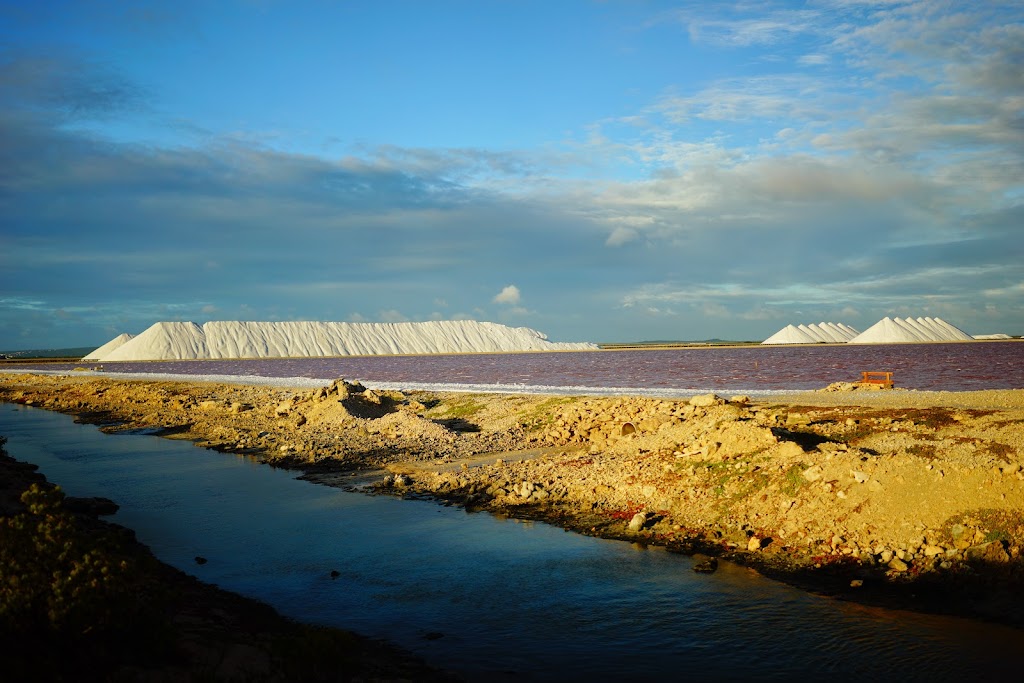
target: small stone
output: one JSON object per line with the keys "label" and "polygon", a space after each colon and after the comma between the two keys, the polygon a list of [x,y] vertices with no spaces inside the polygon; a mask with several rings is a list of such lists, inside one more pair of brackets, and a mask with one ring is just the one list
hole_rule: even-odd
{"label": "small stone", "polygon": [[647,522],[648,518],[647,513],[643,512],[638,512],[633,517],[629,523],[628,526],[629,531],[637,532],[643,529]]}
{"label": "small stone", "polygon": [[822,467],[815,465],[803,471],[802,475],[807,481],[812,482],[817,481],[822,478],[823,472]]}
{"label": "small stone", "polygon": [[898,558],[894,558],[886,565],[892,570],[898,572],[904,572],[908,570],[909,566],[902,560]]}
{"label": "small stone", "polygon": [[747,547],[748,551],[753,552],[759,551],[762,547],[763,539],[756,536],[751,536],[748,541],[748,545]]}
{"label": "small stone", "polygon": [[698,395],[691,398],[689,402],[690,406],[703,407],[707,407],[723,403],[723,400],[714,393],[710,393],[708,394]]}
{"label": "small stone", "polygon": [[855,580],[851,580],[850,585],[851,588],[858,588],[863,586],[863,580],[857,579],[853,579]]}

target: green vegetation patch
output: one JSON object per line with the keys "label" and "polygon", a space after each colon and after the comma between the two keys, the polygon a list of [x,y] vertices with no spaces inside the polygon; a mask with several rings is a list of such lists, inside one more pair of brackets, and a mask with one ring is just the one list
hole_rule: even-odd
{"label": "green vegetation patch", "polygon": [[560,414],[559,408],[570,404],[577,403],[580,399],[576,397],[557,396],[549,398],[531,406],[522,412],[519,418],[520,424],[529,429],[536,430],[541,429],[553,423]]}
{"label": "green vegetation patch", "polygon": [[807,466],[803,463],[797,463],[789,467],[785,472],[780,489],[784,494],[791,497],[795,497],[803,486],[808,483],[807,479],[802,475]]}
{"label": "green vegetation patch", "polygon": [[472,395],[455,398],[445,402],[430,411],[447,417],[467,419],[479,413],[485,407],[480,401]]}
{"label": "green vegetation patch", "polygon": [[27,509],[24,513],[0,519],[0,632],[76,638],[125,629],[149,606],[139,597],[152,594],[127,539],[114,531],[86,529],[63,506],[64,495],[58,486],[50,489],[34,484],[20,496]]}

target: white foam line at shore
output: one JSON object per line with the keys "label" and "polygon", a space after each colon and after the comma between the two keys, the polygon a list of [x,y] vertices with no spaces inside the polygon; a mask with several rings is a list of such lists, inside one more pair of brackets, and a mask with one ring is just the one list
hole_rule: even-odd
{"label": "white foam line at shore", "polygon": [[[428,391],[458,393],[487,393],[577,396],[640,396],[673,399],[711,393],[727,396],[745,395],[753,397],[803,393],[809,389],[726,389],[704,388],[692,389],[672,388],[606,387],[511,384],[472,384],[405,382],[383,382],[345,378],[351,381],[358,381],[368,388],[378,390],[413,391]],[[271,377],[252,375],[202,375],[163,373],[130,373],[104,372],[88,370],[64,371],[33,369],[32,374],[71,376],[93,376],[114,379],[133,379],[159,381],[216,382],[287,388],[317,388],[328,385],[337,378]],[[24,374],[15,370],[0,369],[1,373]]]}

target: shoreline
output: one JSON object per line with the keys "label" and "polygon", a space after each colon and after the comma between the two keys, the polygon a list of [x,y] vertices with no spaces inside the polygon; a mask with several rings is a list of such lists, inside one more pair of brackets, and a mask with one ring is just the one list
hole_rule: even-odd
{"label": "shoreline", "polygon": [[[305,624],[284,616],[264,602],[224,590],[158,560],[131,530],[103,518],[117,512],[117,502],[102,498],[76,498],[64,495],[57,483],[48,480],[35,465],[9,457],[0,434],[0,528],[15,549],[1,548],[9,566],[0,567],[0,575],[24,593],[37,592],[45,605],[50,589],[41,577],[26,574],[26,567],[43,564],[53,586],[73,581],[76,572],[89,572],[89,560],[76,559],[82,553],[107,564],[102,574],[116,577],[113,583],[79,587],[78,598],[56,603],[90,625],[82,632],[43,614],[18,610],[18,589],[8,589],[3,592],[3,606],[19,616],[12,622],[6,612],[0,614],[0,655],[4,673],[14,680],[72,680],[83,681],[144,680],[246,680],[275,681],[422,680],[440,683],[460,680],[392,644],[338,628]],[[22,496],[32,488],[48,492],[57,502],[28,514]],[[58,560],[48,547],[55,536],[63,549]],[[40,530],[25,540],[18,529],[36,529]]]}
{"label": "shoreline", "polygon": [[676,552],[729,560],[804,589],[862,603],[985,619],[1024,629],[1024,471],[1024,390],[923,392],[901,390],[804,392],[760,398],[699,396],[686,399],[378,391],[340,381],[312,390],[207,382],[123,380],[108,377],[0,374],[0,399],[76,414],[80,421],[102,424],[104,432],[144,428],[215,450],[256,456],[263,462],[304,472],[303,478],[327,485],[351,486],[352,474],[375,470],[388,473],[371,486],[375,492],[432,499],[497,514],[544,521],[579,533],[665,547]]}

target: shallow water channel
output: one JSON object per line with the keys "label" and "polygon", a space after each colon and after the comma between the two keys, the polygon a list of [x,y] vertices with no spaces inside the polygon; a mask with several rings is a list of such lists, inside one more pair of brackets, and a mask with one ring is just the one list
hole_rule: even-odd
{"label": "shallow water channel", "polygon": [[[576,535],[547,525],[507,520],[423,501],[410,501],[346,491],[297,480],[294,472],[273,469],[247,458],[198,449],[189,443],[136,434],[106,435],[65,415],[0,403],[0,429],[11,457],[35,463],[70,495],[110,497],[122,506],[111,520],[131,528],[164,561],[221,587],[263,600],[289,616],[385,638],[471,680],[651,680],[708,675],[721,679],[784,679],[814,675],[933,681],[992,676],[1021,670],[1024,632],[974,621],[865,607],[808,594],[724,562],[715,575],[694,574],[690,558],[655,549]],[[208,558],[208,564],[196,565],[195,556]]]}

